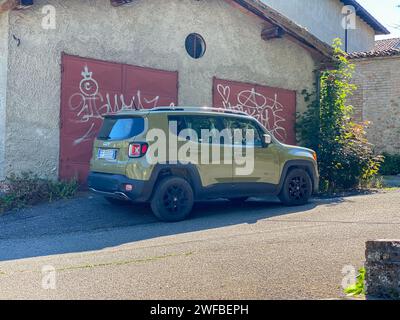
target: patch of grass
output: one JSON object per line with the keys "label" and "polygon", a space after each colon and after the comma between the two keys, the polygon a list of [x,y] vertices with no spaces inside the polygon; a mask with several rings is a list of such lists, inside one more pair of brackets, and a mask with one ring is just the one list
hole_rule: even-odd
{"label": "patch of grass", "polygon": [[19,209],[46,202],[52,202],[57,200],[70,198],[74,196],[79,188],[79,184],[76,180],[68,181],[57,181],[39,178],[37,175],[30,172],[25,172],[20,175],[11,175],[6,180],[2,188],[3,192],[0,195],[0,214],[10,210]]}
{"label": "patch of grass", "polygon": [[364,189],[383,189],[384,187],[384,180],[382,176],[375,176],[370,179],[361,181],[361,188]]}
{"label": "patch of grass", "polygon": [[384,187],[383,190],[386,191],[396,191],[400,190],[400,187]]}
{"label": "patch of grass", "polygon": [[[349,189],[345,190],[338,190],[330,192],[328,191],[322,191],[317,194],[317,197],[322,198],[340,197],[344,197],[362,195],[366,195],[375,194],[384,191],[393,191],[400,190],[400,186],[391,186],[387,184],[387,181],[390,181],[390,178],[381,176],[377,176],[367,180],[362,180],[358,188]],[[392,179],[395,180],[395,178]]]}
{"label": "patch of grass", "polygon": [[344,290],[344,293],[348,296],[354,297],[359,296],[366,295],[365,284],[366,268],[361,268],[357,277],[356,282],[355,284],[350,286]]}

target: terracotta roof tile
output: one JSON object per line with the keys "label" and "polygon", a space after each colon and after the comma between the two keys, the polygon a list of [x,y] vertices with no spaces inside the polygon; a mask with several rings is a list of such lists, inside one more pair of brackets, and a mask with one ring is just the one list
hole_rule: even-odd
{"label": "terracotta roof tile", "polygon": [[348,56],[349,59],[371,58],[378,57],[384,57],[395,56],[400,55],[400,38],[395,38],[391,39],[381,40],[375,42],[375,46],[373,50],[366,52],[358,52],[350,53]]}
{"label": "terracotta roof tile", "polygon": [[391,38],[393,39],[380,40],[375,42],[375,46],[374,51],[385,51],[393,49],[400,49],[400,38]]}

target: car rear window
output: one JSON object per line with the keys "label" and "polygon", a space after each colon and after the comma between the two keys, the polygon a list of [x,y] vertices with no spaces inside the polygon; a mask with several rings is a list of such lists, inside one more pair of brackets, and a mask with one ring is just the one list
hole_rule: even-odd
{"label": "car rear window", "polygon": [[123,140],[127,139],[132,138],[144,132],[145,123],[144,118],[138,117],[111,117],[104,119],[103,125],[98,136],[98,140]]}

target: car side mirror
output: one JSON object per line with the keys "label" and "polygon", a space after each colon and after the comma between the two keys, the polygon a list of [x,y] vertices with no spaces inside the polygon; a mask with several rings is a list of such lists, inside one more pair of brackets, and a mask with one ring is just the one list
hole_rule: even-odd
{"label": "car side mirror", "polygon": [[264,142],[266,145],[270,145],[272,142],[272,136],[269,134],[264,134]]}

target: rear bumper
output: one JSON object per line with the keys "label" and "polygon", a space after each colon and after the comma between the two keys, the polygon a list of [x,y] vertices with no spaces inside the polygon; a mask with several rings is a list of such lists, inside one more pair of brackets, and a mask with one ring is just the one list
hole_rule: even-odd
{"label": "rear bumper", "polygon": [[[107,174],[103,173],[91,172],[88,177],[88,186],[91,191],[97,194],[124,200],[130,200],[139,202],[143,202],[149,199],[150,195],[146,194],[145,190],[146,182],[144,181],[130,179],[125,176],[121,175],[117,175]],[[125,186],[129,184],[133,186],[133,190],[128,192],[126,191]]]}

